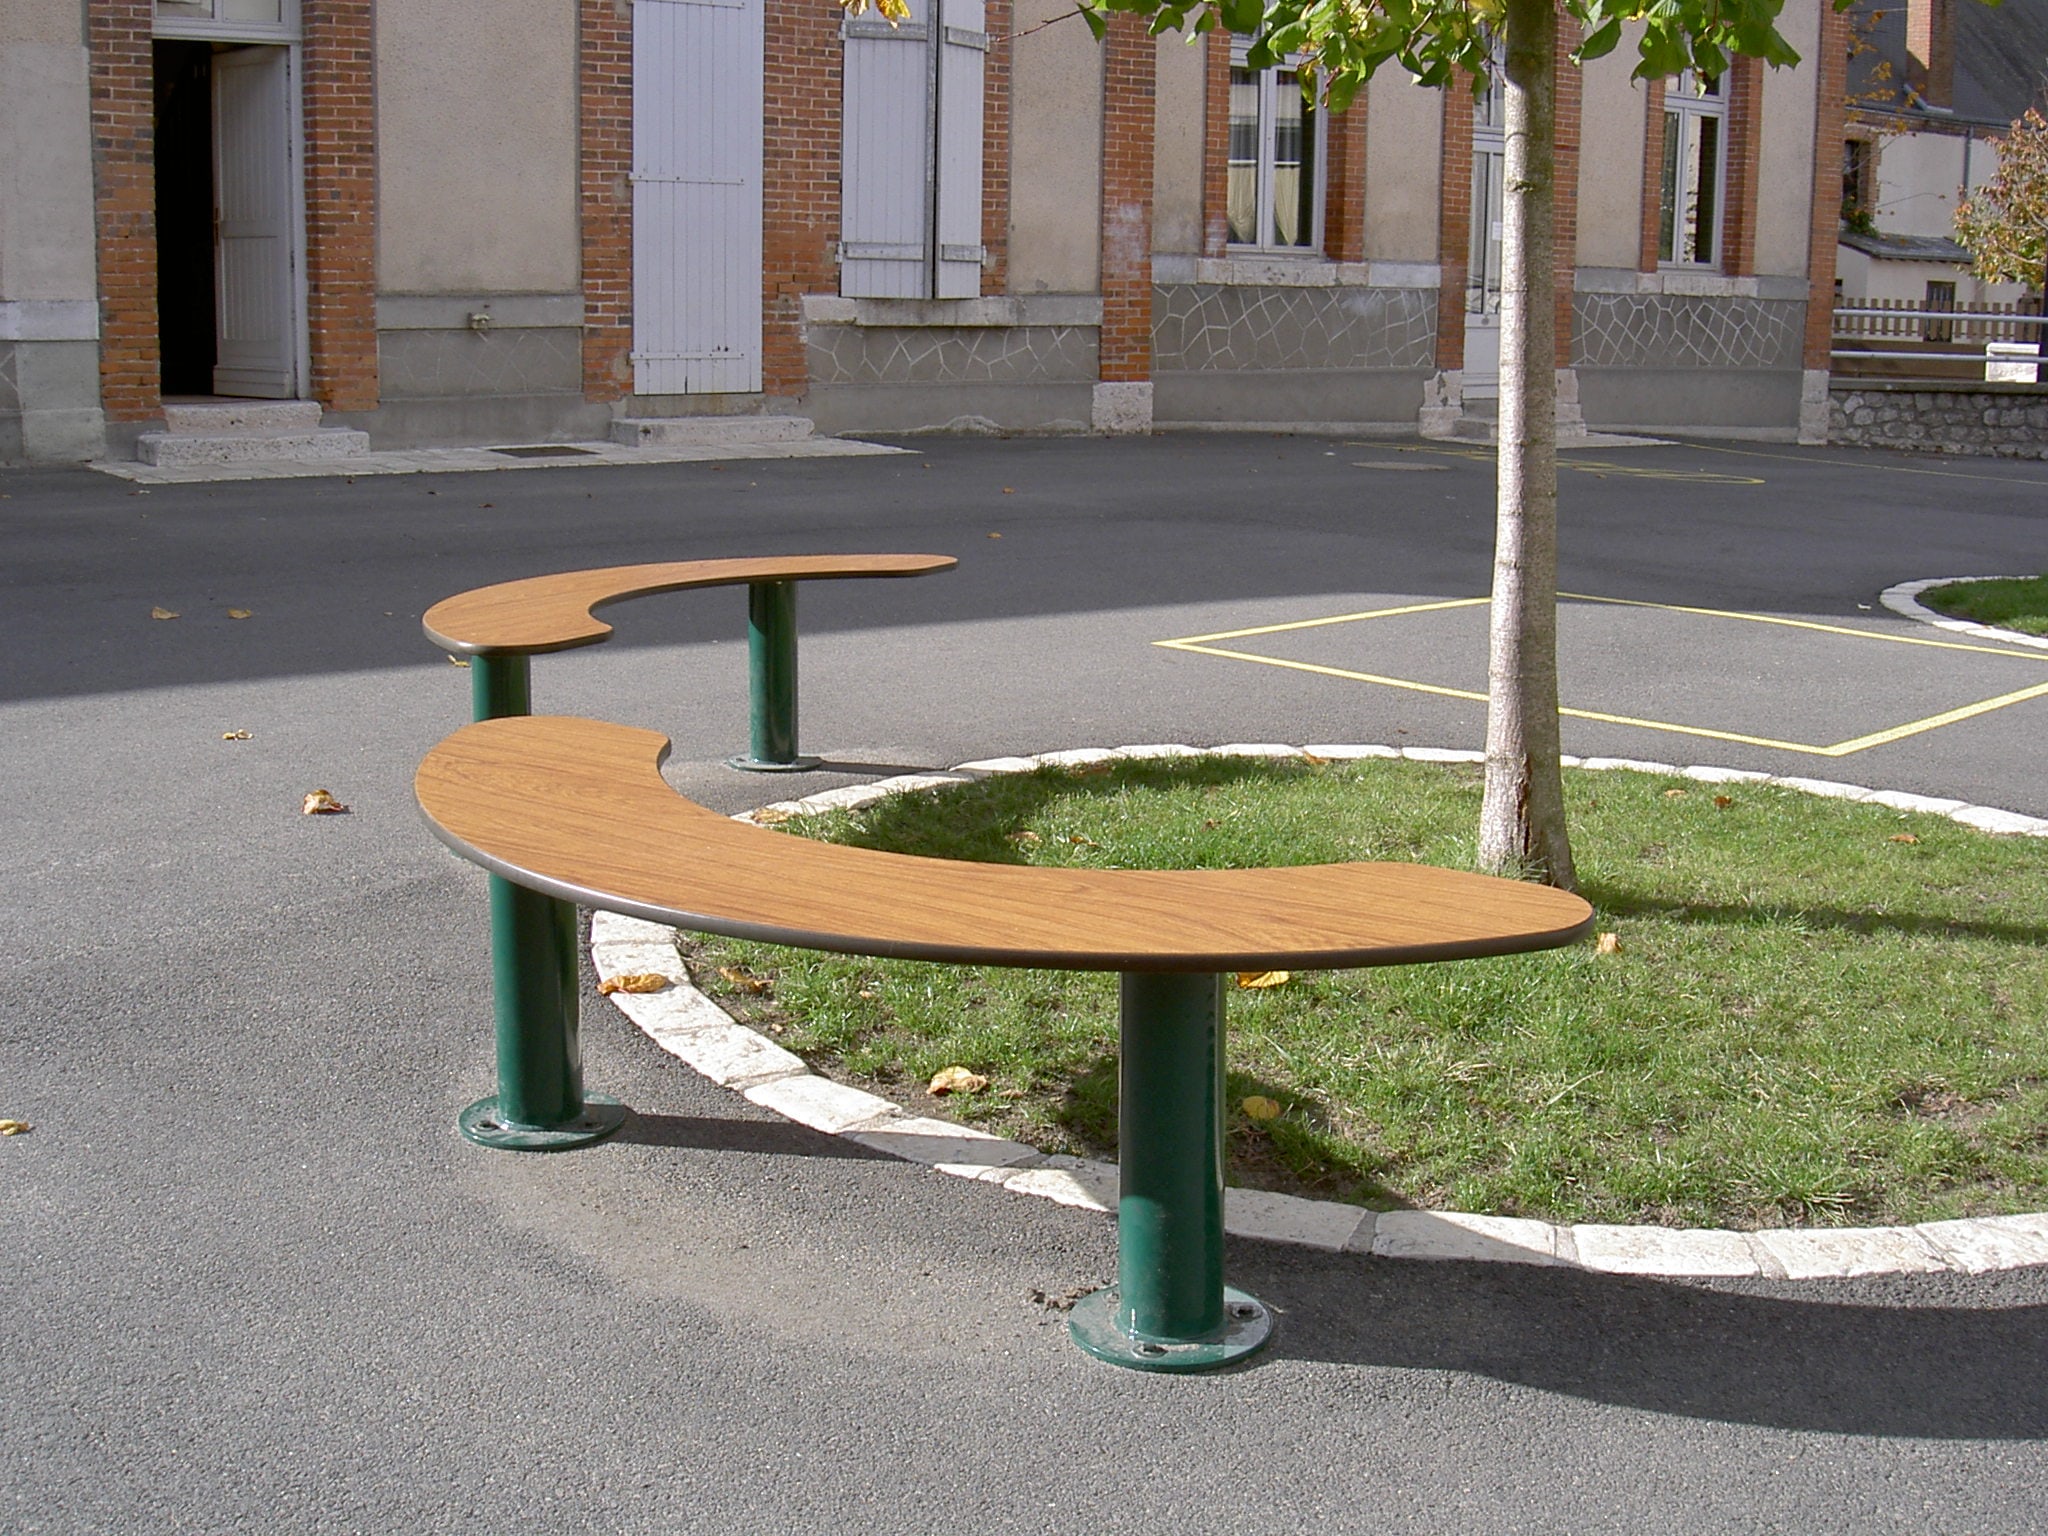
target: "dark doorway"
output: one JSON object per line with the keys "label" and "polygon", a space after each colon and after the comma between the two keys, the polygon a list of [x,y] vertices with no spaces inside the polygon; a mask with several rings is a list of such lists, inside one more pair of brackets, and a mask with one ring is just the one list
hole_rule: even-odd
{"label": "dark doorway", "polygon": [[171,41],[154,43],[155,179],[161,391],[165,395],[211,395],[216,357],[212,70],[212,45],[205,42]]}

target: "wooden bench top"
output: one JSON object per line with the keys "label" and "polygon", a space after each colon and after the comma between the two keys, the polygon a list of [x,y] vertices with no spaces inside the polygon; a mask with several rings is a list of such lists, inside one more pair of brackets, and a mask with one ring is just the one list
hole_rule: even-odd
{"label": "wooden bench top", "polygon": [[552,574],[475,589],[437,602],[422,618],[426,634],[437,645],[460,654],[543,653],[596,643],[611,635],[612,627],[593,616],[596,608],[635,597],[698,587],[759,582],[918,575],[949,569],[957,563],[953,557],[921,554],[821,556],[721,559],[638,564]]}
{"label": "wooden bench top", "polygon": [[564,899],[694,930],[839,952],[966,963],[1085,970],[1182,972],[1359,967],[1513,953],[1563,945],[1590,929],[1592,909],[1578,896],[1546,887],[1421,865],[1373,863],[1210,871],[1079,870],[937,860],[822,843],[736,822],[680,797],[658,774],[670,744],[659,732],[572,717],[514,717],[479,722],[454,733],[430,752],[415,777],[417,799],[437,835],[458,852],[506,878]]}

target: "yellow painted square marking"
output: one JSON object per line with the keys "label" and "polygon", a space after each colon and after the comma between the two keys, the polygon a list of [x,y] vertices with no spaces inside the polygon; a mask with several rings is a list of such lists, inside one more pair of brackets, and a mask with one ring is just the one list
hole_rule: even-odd
{"label": "yellow painted square marking", "polygon": [[[1258,653],[1224,644],[1275,634],[1487,605],[1486,596],[1416,603],[1312,619],[1249,627],[1153,642],[1160,647],[1482,703],[1486,693]],[[1559,708],[1564,717],[1685,735],[1831,758],[1841,757],[1954,724],[2047,695],[2046,681],[1832,744],[1805,743],[1686,724],[1570,707]],[[2048,655],[1964,642],[1874,632],[1841,625],[1769,615],[1561,592],[1562,599],[1777,626],[1876,642],[1991,655],[2017,662],[2048,666]]]}

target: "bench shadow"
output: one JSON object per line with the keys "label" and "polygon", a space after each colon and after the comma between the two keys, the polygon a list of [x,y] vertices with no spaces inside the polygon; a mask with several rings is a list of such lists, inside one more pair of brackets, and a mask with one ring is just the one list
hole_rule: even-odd
{"label": "bench shadow", "polygon": [[748,1120],[650,1113],[635,1110],[611,1139],[616,1143],[717,1152],[735,1152],[782,1157],[828,1158],[861,1161],[892,1161],[885,1153],[784,1120]]}
{"label": "bench shadow", "polygon": [[[1799,1282],[1810,1290],[1796,1298],[1758,1293],[1767,1282],[1680,1282],[1515,1264],[1375,1260],[1360,1256],[1300,1256],[1262,1244],[1236,1242],[1231,1247],[1230,1278],[1281,1313],[1272,1356],[1339,1364],[1460,1373],[1640,1411],[1755,1426],[1861,1436],[2048,1441],[2048,1378],[2038,1368],[2048,1317],[2040,1271],[1983,1277],[1901,1276],[1853,1282]],[[1979,1292],[1983,1306],[1956,1305],[1959,1290]]]}

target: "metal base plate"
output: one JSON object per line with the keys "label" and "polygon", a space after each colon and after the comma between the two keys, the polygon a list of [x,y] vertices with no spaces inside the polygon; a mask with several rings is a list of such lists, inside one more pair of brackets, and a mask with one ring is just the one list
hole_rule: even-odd
{"label": "metal base plate", "polygon": [[629,1112],[617,1100],[601,1094],[585,1094],[583,1113],[575,1119],[555,1127],[529,1128],[510,1125],[499,1118],[496,1096],[480,1099],[463,1111],[458,1119],[462,1136],[476,1144],[501,1150],[541,1152],[567,1150],[604,1139],[620,1128]]}
{"label": "metal base plate", "polygon": [[1237,1362],[1261,1350],[1271,1339],[1274,1323],[1268,1308],[1248,1294],[1226,1286],[1224,1292],[1225,1324],[1215,1335],[1202,1339],[1172,1342],[1138,1338],[1117,1322],[1120,1297],[1118,1287],[1105,1288],[1077,1301],[1072,1310],[1069,1327],[1074,1342],[1090,1355],[1113,1364],[1144,1371],[1183,1373],[1211,1370]]}
{"label": "metal base plate", "polygon": [[761,760],[750,757],[736,756],[726,760],[727,766],[742,771],[772,773],[812,771],[821,765],[822,759],[815,757],[801,756],[785,762]]}

